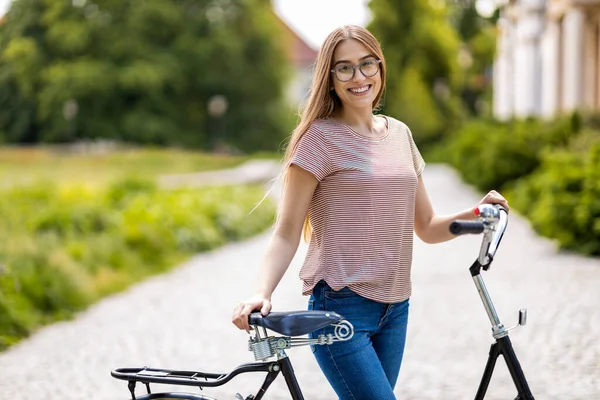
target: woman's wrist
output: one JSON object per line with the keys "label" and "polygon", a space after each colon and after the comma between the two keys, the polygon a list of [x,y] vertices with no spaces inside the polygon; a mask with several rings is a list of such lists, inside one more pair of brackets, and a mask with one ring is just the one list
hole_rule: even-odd
{"label": "woman's wrist", "polygon": [[456,219],[459,220],[474,220],[476,217],[476,215],[474,211],[475,209],[475,207],[470,208],[466,209],[459,213]]}
{"label": "woman's wrist", "polygon": [[262,287],[258,287],[256,291],[255,290],[255,295],[258,297],[269,300],[270,302],[272,294],[272,290]]}

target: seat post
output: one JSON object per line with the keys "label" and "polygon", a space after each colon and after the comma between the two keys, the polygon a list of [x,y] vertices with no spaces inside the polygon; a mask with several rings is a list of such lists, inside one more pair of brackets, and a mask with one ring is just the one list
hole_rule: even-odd
{"label": "seat post", "polygon": [[[255,331],[256,338],[259,340],[263,340],[268,338],[268,334],[266,329],[264,326],[260,326],[260,327],[255,325],[254,327]],[[261,336],[261,331],[262,329],[263,336]]]}

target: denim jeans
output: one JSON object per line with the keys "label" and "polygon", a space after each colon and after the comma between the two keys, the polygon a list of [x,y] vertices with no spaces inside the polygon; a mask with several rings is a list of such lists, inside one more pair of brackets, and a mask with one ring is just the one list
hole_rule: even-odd
{"label": "denim jeans", "polygon": [[[351,340],[336,342],[331,345],[311,345],[312,350],[321,369],[336,393],[340,400],[386,400],[395,399],[393,392],[399,373],[403,355],[406,337],[409,301],[392,304],[379,303],[365,298],[351,291],[348,286],[336,292],[323,281],[316,285],[310,298],[308,308],[314,310],[324,310],[337,312],[354,326],[354,335]],[[334,333],[332,326],[311,333],[310,338],[315,338],[320,334]]]}

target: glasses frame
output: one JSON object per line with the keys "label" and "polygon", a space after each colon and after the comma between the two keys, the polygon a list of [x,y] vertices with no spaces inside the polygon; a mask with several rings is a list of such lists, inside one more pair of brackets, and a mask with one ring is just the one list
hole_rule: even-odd
{"label": "glasses frame", "polygon": [[[337,74],[337,72],[335,68],[330,70],[337,80],[341,82],[348,82],[355,78],[357,68],[361,73],[364,77],[372,77],[376,75],[380,70],[380,65],[382,61],[383,60],[375,59],[368,59],[354,65],[349,65],[352,69],[352,75],[349,79],[345,80],[340,79]],[[364,63],[370,61],[368,62],[373,61],[377,64],[377,68],[376,72],[371,75],[367,75],[363,72],[361,67]]]}

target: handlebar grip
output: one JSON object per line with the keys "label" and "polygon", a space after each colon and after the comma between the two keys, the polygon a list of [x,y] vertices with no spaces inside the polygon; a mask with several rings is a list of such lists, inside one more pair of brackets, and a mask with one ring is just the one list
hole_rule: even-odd
{"label": "handlebar grip", "polygon": [[467,221],[469,220],[463,221],[459,220],[451,223],[449,228],[451,233],[456,235],[469,234],[481,234],[484,230],[484,224],[480,221]]}

